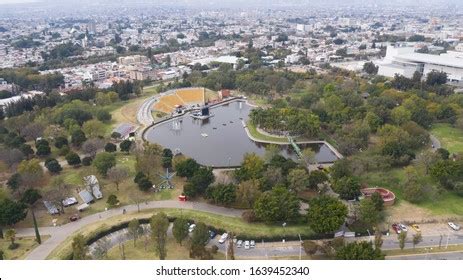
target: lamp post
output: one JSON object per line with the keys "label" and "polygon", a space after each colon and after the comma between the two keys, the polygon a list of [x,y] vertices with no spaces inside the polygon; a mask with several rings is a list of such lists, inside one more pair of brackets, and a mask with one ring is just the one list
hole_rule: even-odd
{"label": "lamp post", "polygon": [[285,243],[285,236],[286,236],[285,232],[285,228],[287,224],[285,223],[287,222],[283,222],[282,227],[283,225],[284,234],[283,238],[282,243]]}

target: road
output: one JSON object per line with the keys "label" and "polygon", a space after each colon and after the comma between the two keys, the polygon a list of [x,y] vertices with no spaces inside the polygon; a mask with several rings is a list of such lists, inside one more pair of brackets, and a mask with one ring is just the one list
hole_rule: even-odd
{"label": "road", "polygon": [[144,101],[137,112],[137,121],[141,124],[145,126],[147,126],[151,125],[154,121],[154,119],[151,113],[151,109],[153,105],[157,100],[158,96],[151,96]]}
{"label": "road", "polygon": [[[78,221],[55,227],[47,227],[39,228],[40,233],[43,235],[50,235],[50,238],[45,241],[30,252],[26,259],[38,260],[45,259],[51,252],[71,235],[80,229],[93,223],[113,217],[122,214],[122,208],[117,208],[84,217]],[[188,209],[231,217],[241,217],[243,210],[225,208],[204,203],[190,202],[182,202],[174,200],[168,200],[164,201],[154,201],[143,204],[140,204],[140,210],[159,209],[165,208]],[[34,236],[34,232],[33,228],[26,228],[22,229],[17,229],[17,236]],[[129,213],[138,211],[137,205],[133,204],[122,207]]]}

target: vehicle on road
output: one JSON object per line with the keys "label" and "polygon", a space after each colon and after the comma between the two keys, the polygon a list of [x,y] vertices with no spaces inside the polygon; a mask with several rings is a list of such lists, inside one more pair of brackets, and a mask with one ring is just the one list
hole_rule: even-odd
{"label": "vehicle on road", "polygon": [[412,223],[411,228],[417,232],[421,232],[421,230],[419,226],[420,225],[414,224],[413,225]]}
{"label": "vehicle on road", "polygon": [[242,247],[243,241],[242,240],[238,240],[236,244],[237,248],[241,248]]}
{"label": "vehicle on road", "polygon": [[244,248],[247,250],[250,249],[250,241],[246,240],[244,244]]}
{"label": "vehicle on road", "polygon": [[407,227],[403,224],[399,224],[399,226],[402,231],[407,232],[408,231]]}
{"label": "vehicle on road", "polygon": [[455,231],[459,231],[461,227],[459,227],[461,226],[452,222],[448,222],[449,227]]}
{"label": "vehicle on road", "polygon": [[76,221],[80,219],[80,216],[78,214],[74,214],[70,216],[69,220],[72,222]]}
{"label": "vehicle on road", "polygon": [[191,233],[192,232],[193,232],[196,226],[196,224],[191,224],[189,227],[188,231]]}
{"label": "vehicle on road", "polygon": [[222,244],[228,239],[228,233],[224,233],[224,235],[223,233],[220,239],[219,238],[219,243]]}
{"label": "vehicle on road", "polygon": [[255,248],[255,241],[253,240],[250,241],[250,246],[251,248]]}
{"label": "vehicle on road", "polygon": [[392,224],[392,227],[394,231],[398,234],[400,234],[402,231],[399,225],[397,224]]}

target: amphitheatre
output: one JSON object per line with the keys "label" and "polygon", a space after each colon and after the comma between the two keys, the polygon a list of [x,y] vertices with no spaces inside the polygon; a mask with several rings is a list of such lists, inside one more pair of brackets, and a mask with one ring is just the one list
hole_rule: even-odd
{"label": "amphitheatre", "polygon": [[179,106],[188,107],[186,106],[201,105],[213,101],[213,92],[204,88],[183,88],[169,91],[161,94],[161,96],[158,101],[154,104],[153,109],[157,111],[169,114],[175,110]]}

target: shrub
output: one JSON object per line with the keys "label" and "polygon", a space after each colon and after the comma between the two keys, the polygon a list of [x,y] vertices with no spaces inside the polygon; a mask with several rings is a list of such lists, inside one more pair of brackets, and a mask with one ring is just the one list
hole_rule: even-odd
{"label": "shrub", "polygon": [[257,218],[254,211],[252,210],[247,210],[243,212],[242,215],[243,220],[247,222],[248,223],[252,223],[257,221]]}
{"label": "shrub", "polygon": [[92,163],[93,159],[90,157],[84,157],[82,160],[82,165],[86,166],[90,166]]}
{"label": "shrub", "polygon": [[106,152],[111,152],[109,153],[116,152],[117,148],[117,146],[115,144],[111,143],[107,143],[104,148]]}

